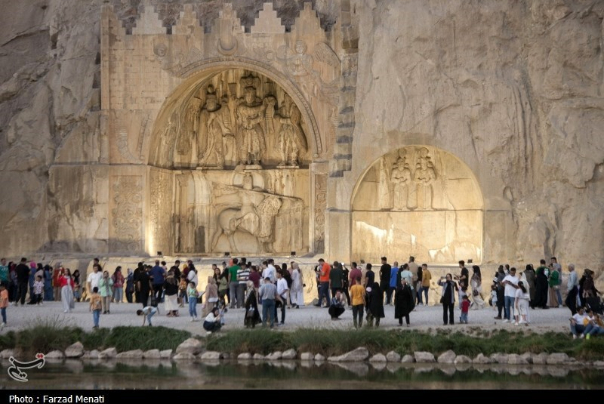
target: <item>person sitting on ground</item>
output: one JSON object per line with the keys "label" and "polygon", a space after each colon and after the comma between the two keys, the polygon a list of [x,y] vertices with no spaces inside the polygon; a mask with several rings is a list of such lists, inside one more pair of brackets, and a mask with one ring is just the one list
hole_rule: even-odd
{"label": "person sitting on ground", "polygon": [[330,306],[328,310],[332,320],[339,320],[339,316],[344,313],[345,309],[346,300],[344,294],[339,290],[337,290],[335,295],[332,299]]}
{"label": "person sitting on ground", "polygon": [[220,316],[218,307],[214,307],[211,311],[206,317],[203,324],[203,328],[210,334],[213,332],[219,331],[222,325],[220,321]]}
{"label": "person sitting on ground", "polygon": [[586,326],[587,318],[584,307],[578,307],[576,312],[570,319],[570,330],[573,336],[573,339],[575,339],[581,334],[585,331]]}
{"label": "person sitting on ground", "polygon": [[143,323],[142,325],[144,326],[146,321],[148,321],[150,327],[152,324],[151,318],[154,316],[153,315],[157,313],[157,308],[153,306],[146,306],[142,309],[137,310],[137,315],[141,316],[142,314],[143,318]]}
{"label": "person sitting on ground", "polygon": [[598,314],[594,312],[592,308],[588,307],[585,311],[586,312],[587,324],[583,332],[579,338],[583,338],[590,339],[590,336],[595,336],[604,334],[604,324],[602,320]]}

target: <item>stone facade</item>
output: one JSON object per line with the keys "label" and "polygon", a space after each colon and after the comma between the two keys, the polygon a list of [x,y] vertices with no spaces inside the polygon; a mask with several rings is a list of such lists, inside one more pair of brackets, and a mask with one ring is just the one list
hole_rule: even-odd
{"label": "stone facade", "polygon": [[382,254],[402,261],[410,254],[430,263],[449,264],[468,258],[485,265],[506,262],[517,265],[555,255],[563,262],[599,270],[604,261],[604,209],[598,202],[604,192],[604,147],[600,130],[604,126],[601,40],[604,4],[541,0],[513,2],[355,1],[198,2],[185,0],[67,1],[57,2],[11,2],[5,6],[0,32],[3,56],[0,66],[0,181],[4,190],[0,198],[3,256],[70,254],[121,256],[176,254],[215,256],[227,251],[248,256],[321,254],[332,259],[377,261]]}

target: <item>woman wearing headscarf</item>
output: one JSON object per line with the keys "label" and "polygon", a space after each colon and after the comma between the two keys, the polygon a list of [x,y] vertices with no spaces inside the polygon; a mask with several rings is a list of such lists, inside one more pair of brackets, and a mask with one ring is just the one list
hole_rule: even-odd
{"label": "woman wearing headscarf", "polygon": [[375,319],[375,326],[379,328],[380,319],[385,317],[384,311],[383,300],[383,296],[380,288],[379,283],[374,281],[372,285],[367,288],[367,323],[369,327],[372,327]]}
{"label": "woman wearing headscarf", "polygon": [[218,287],[215,280],[213,276],[208,276],[208,283],[207,283],[204,295],[205,295],[204,316],[206,316],[213,308],[218,306],[219,297],[218,292]]}
{"label": "woman wearing headscarf", "polygon": [[472,270],[473,268],[473,273],[471,278],[472,294],[473,297],[471,307],[473,310],[482,309],[486,306],[482,296],[482,286],[481,271],[479,266],[473,265]]}
{"label": "woman wearing headscarf", "polygon": [[302,281],[302,275],[298,263],[293,263],[292,266],[292,276],[291,274],[292,279],[291,294],[290,294],[293,307],[298,308],[301,306],[304,306],[303,289],[304,285]]}
{"label": "woman wearing headscarf", "polygon": [[63,304],[64,313],[67,313],[74,309],[75,305],[73,290],[74,286],[74,282],[71,276],[70,268],[61,268],[61,273],[58,279],[59,284],[61,288],[61,300]]}
{"label": "woman wearing headscarf", "polygon": [[455,296],[455,292],[459,290],[457,284],[453,280],[451,274],[447,274],[445,278],[441,278],[438,283],[442,288],[441,297],[441,303],[443,307],[443,321],[444,325],[448,324],[453,325],[454,323],[454,314]]}
{"label": "woman wearing headscarf", "polygon": [[407,279],[403,277],[395,292],[395,297],[394,301],[395,309],[395,318],[398,319],[399,326],[403,326],[403,318],[405,318],[408,328],[410,324],[409,314],[415,307],[412,290],[410,286],[407,282]]}
{"label": "woman wearing headscarf", "polygon": [[166,278],[163,285],[165,300],[164,298],[165,309],[168,317],[178,317],[179,315],[178,310],[179,306],[177,301],[179,284],[174,275],[174,271],[168,270]]}
{"label": "woman wearing headscarf", "polygon": [[254,286],[253,282],[248,280],[247,285],[247,294],[245,302],[244,324],[246,328],[255,328],[255,325],[261,323],[261,318],[258,309],[258,292]]}
{"label": "woman wearing headscarf", "polygon": [[53,297],[52,276],[52,268],[47,264],[44,268],[44,300],[47,301],[53,301]]}
{"label": "woman wearing headscarf", "polygon": [[535,297],[535,278],[536,274],[532,264],[527,264],[523,273],[523,276],[526,277],[526,281],[524,284],[530,296],[529,304],[532,309],[534,307]]}
{"label": "woman wearing headscarf", "polygon": [[127,268],[126,285],[125,293],[127,302],[129,303],[133,303],[134,283],[134,274],[131,268]]}

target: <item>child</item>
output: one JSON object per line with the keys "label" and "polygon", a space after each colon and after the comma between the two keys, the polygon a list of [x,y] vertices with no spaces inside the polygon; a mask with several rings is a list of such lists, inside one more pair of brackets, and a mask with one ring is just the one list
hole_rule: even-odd
{"label": "child", "polygon": [[497,306],[497,300],[498,302],[497,295],[497,284],[494,282],[491,286],[491,295],[490,304],[493,308],[493,310],[496,310]]}
{"label": "child", "polygon": [[188,280],[188,283],[186,291],[188,299],[189,309],[189,313],[191,317],[191,322],[196,321],[197,319],[197,313],[196,308],[198,300],[199,295],[194,282]]}
{"label": "child", "polygon": [[515,325],[524,324],[529,325],[528,316],[528,312],[530,296],[525,286],[523,281],[518,281],[518,288],[515,292]]}
{"label": "child", "polygon": [[93,314],[93,329],[99,329],[99,324],[100,316],[102,308],[102,299],[98,291],[98,287],[95,286],[90,297],[90,304],[89,309]]}
{"label": "child", "polygon": [[459,293],[459,308],[461,309],[462,304],[464,300],[464,296],[467,296],[467,286],[464,286],[460,288]]}
{"label": "child", "polygon": [[41,305],[43,300],[43,297],[44,283],[42,280],[42,276],[38,275],[35,280],[34,283],[33,287],[34,293],[34,303],[37,303],[37,305]]}
{"label": "child", "polygon": [[189,281],[184,277],[181,277],[179,281],[179,288],[178,297],[179,307],[184,307],[184,302],[190,302],[187,298],[188,294],[187,289]]}
{"label": "child", "polygon": [[153,315],[157,313],[157,308],[153,306],[146,306],[141,310],[141,309],[137,310],[137,315],[142,315],[143,317],[143,326],[145,325],[145,321],[148,320],[149,324],[149,326],[152,326],[152,322],[151,319]]}
{"label": "child", "polygon": [[9,295],[4,282],[0,282],[0,313],[2,317],[2,324],[0,325],[0,329],[4,328],[7,325],[6,310],[9,304]]}
{"label": "child", "polygon": [[465,324],[469,323],[468,322],[468,314],[470,305],[470,301],[468,296],[466,295],[468,294],[464,294],[462,298],[461,307],[461,312],[460,323]]}

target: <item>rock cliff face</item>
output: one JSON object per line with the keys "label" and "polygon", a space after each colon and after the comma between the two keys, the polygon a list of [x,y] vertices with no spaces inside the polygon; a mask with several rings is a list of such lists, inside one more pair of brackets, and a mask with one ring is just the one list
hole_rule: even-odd
{"label": "rock cliff face", "polygon": [[[575,262],[580,267],[599,268],[604,262],[604,160],[603,35],[604,1],[539,0],[507,2],[495,1],[317,1],[312,2],[324,30],[337,30],[341,7],[348,8],[359,37],[351,169],[341,178],[329,180],[337,186],[337,197],[327,196],[327,208],[335,211],[350,209],[354,186],[374,162],[391,151],[411,145],[427,145],[453,154],[469,167],[481,188],[485,212],[482,256],[485,262],[535,263],[544,256],[557,255],[562,263]],[[4,2],[0,28],[0,192],[0,243],[6,256],[52,252],[102,254],[109,247],[108,218],[109,179],[105,170],[103,128],[109,118],[102,115],[100,104],[101,81],[100,28],[102,3],[111,3],[126,29],[136,25],[142,1],[136,0],[40,0],[21,2]],[[208,27],[226,1],[197,2],[152,0],[153,5],[168,28],[185,3],[194,3],[202,25]],[[252,25],[263,2],[232,1],[245,30]],[[301,7],[302,1],[273,1],[282,24],[291,26]],[[327,232],[339,232],[332,223]]]}
{"label": "rock cliff face", "polygon": [[[481,184],[487,209],[510,209],[512,221],[499,234],[499,239],[492,238],[485,221],[485,256],[506,256],[510,261],[531,262],[549,254],[563,256],[565,262],[576,261],[587,266],[598,266],[603,263],[604,217],[599,201],[603,192],[604,148],[602,129],[604,121],[602,36],[603,30],[604,2],[541,1],[497,2],[380,1],[359,3],[359,56],[356,127],[353,154],[371,162],[389,148],[408,143],[429,143],[453,153],[469,165]],[[356,172],[368,166],[361,162]]]}

